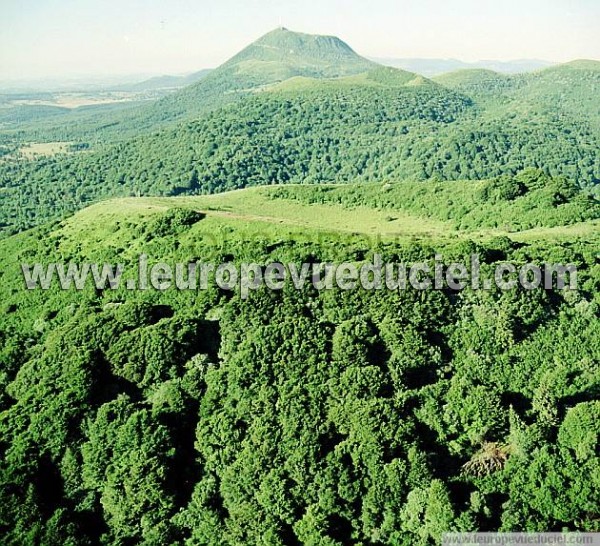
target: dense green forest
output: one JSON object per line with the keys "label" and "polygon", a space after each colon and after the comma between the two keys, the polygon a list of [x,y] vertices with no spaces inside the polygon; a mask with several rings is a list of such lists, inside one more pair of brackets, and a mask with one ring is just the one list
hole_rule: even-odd
{"label": "dense green forest", "polygon": [[484,228],[499,229],[509,232],[521,231],[539,227],[550,227],[565,226],[600,218],[600,202],[594,196],[580,191],[575,183],[563,177],[553,178],[536,169],[527,169],[513,176],[506,175],[486,181],[461,183],[430,181],[426,184],[412,182],[377,184],[371,183],[313,187],[302,186],[279,187],[268,193],[270,199],[295,200],[308,205],[321,204],[335,204],[351,210],[365,207],[388,212],[391,220],[394,213],[407,212],[416,216],[451,222],[452,229],[472,231]]}
{"label": "dense green forest", "polygon": [[[113,210],[110,216],[99,216],[84,225],[78,216],[7,238],[0,243],[3,304],[0,405],[0,533],[6,545],[53,544],[435,544],[446,530],[600,530],[599,388],[600,272],[597,260],[598,238],[545,239],[518,244],[506,238],[477,243],[465,239],[452,242],[368,241],[360,237],[270,226],[253,232],[242,220],[228,222],[170,209]],[[577,291],[377,291],[257,290],[244,302],[238,293],[212,287],[199,291],[50,290],[27,292],[20,277],[19,262],[90,261],[133,264],[142,250],[157,261],[364,262],[377,252],[390,261],[428,260],[439,251],[447,261],[466,260],[475,251],[489,267],[501,260],[573,262],[580,269]],[[314,202],[335,193],[314,189]],[[296,196],[308,199],[303,187]]]}
{"label": "dense green forest", "polygon": [[[117,104],[69,110],[42,106],[2,109],[0,116],[0,484],[0,544],[8,546],[319,545],[438,546],[445,531],[600,531],[600,146],[600,62],[578,61],[528,74],[506,76],[483,70],[464,70],[430,79],[365,60],[336,37],[304,35],[278,28],[196,82],[151,104]],[[380,254],[386,262],[465,262],[477,254],[487,275],[499,262],[576,265],[577,289],[357,290],[294,288],[252,290],[248,298],[210,283],[202,290],[58,289],[26,290],[20,264],[123,264],[130,281],[142,252],[154,263],[350,263],[362,265]],[[46,144],[46,156],[34,156],[30,143]]]}
{"label": "dense green forest", "polygon": [[[585,188],[595,188],[600,178],[600,115],[582,117],[569,113],[590,97],[590,85],[569,101],[562,98],[562,112],[552,111],[553,101],[541,102],[536,94],[531,100],[536,109],[521,111],[510,103],[485,108],[468,96],[425,81],[415,84],[403,73],[381,67],[362,76],[330,80],[293,79],[271,90],[222,108],[172,129],[146,134],[115,144],[101,145],[93,151],[27,161],[8,161],[0,164],[0,194],[2,231],[9,233],[58,217],[99,199],[116,196],[199,194],[272,183],[382,182],[402,180],[432,180],[482,179],[515,174],[528,167],[541,169],[551,176],[563,176]],[[565,79],[580,78],[579,70],[567,69]],[[600,70],[593,76],[600,82]]]}

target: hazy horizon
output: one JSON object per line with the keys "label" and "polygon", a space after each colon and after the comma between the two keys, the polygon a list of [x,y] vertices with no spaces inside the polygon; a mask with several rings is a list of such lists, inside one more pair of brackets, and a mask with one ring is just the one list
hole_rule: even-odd
{"label": "hazy horizon", "polygon": [[86,0],[47,0],[38,6],[34,0],[5,0],[0,27],[0,81],[171,74],[183,74],[217,66],[254,40],[280,25],[297,32],[336,35],[365,57],[384,59],[455,59],[466,62],[533,59],[554,62],[564,62],[580,58],[600,59],[600,40],[597,35],[600,18],[600,7],[591,0],[562,1],[558,0],[508,0],[503,4],[470,0],[459,0],[452,5],[434,0],[404,1],[378,0],[368,3],[308,0],[300,7],[289,1],[240,2],[236,0],[209,1],[200,6],[189,0],[176,0],[166,7],[155,0],[135,0],[124,3],[112,0],[99,4]]}
{"label": "hazy horizon", "polygon": [[[135,83],[143,79],[166,76],[184,77],[203,70],[212,70],[218,67],[221,63],[212,66],[200,67],[179,72],[170,71],[109,73],[85,72],[60,75],[47,75],[11,78],[3,78],[0,71],[0,82],[7,83],[20,83],[25,84],[29,82],[33,83],[46,81],[51,82],[76,82],[80,80],[90,84],[103,84],[107,82]],[[476,65],[483,63],[504,63],[535,62],[553,64],[559,64],[558,62],[546,59],[538,59],[528,58],[500,60],[496,59],[479,59],[472,61],[450,57],[416,57],[364,56],[368,59],[385,65],[386,62],[401,61],[442,61],[466,63]],[[225,62],[240,50],[236,50],[221,62]]]}

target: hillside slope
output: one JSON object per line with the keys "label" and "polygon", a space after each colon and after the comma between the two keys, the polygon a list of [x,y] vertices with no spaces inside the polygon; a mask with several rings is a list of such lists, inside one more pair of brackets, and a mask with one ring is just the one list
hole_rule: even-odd
{"label": "hillside slope", "polygon": [[[318,183],[370,181],[486,179],[503,175],[513,175],[527,168],[542,169],[548,175],[565,177],[586,191],[598,192],[600,177],[600,110],[597,99],[600,82],[599,62],[578,61],[528,74],[509,76],[481,70],[463,71],[441,77],[434,82],[410,72],[379,66],[357,55],[347,44],[334,37],[312,36],[279,29],[264,36],[199,81],[126,119],[105,118],[105,129],[130,137],[110,140],[83,153],[42,159],[33,162],[4,160],[0,165],[0,230],[10,233],[67,213],[99,199],[114,196],[199,194],[272,183]],[[62,122],[65,139],[71,129]],[[89,150],[86,140],[76,149]],[[8,140],[7,153],[16,146]]]}
{"label": "hillside slope", "polygon": [[581,118],[592,124],[596,130],[600,130],[600,108],[597,100],[600,87],[600,61],[578,60],[525,74],[511,75],[501,74],[487,70],[461,70],[435,77],[434,81],[471,97],[495,115],[502,112],[512,116],[516,112],[527,114],[548,113],[553,109],[556,115],[567,113]]}
{"label": "hillside slope", "polygon": [[78,208],[91,201],[112,196],[197,194],[271,183],[316,183],[370,181],[485,179],[502,175],[514,175],[526,168],[541,168],[549,175],[566,177],[588,191],[600,180],[600,130],[596,129],[600,115],[583,115],[593,105],[588,87],[582,81],[579,93],[562,93],[540,82],[518,91],[480,90],[470,96],[392,69],[378,68],[361,75],[321,80],[304,77],[292,78],[173,129],[145,135],[87,153],[30,162],[6,163],[0,166],[2,221],[7,230],[20,229]]}
{"label": "hillside slope", "polygon": [[[381,180],[382,176],[413,176],[423,178],[421,165],[396,153],[396,147],[418,133],[437,133],[443,126],[464,115],[470,106],[469,100],[439,86],[415,85],[389,85],[332,81],[331,85],[264,92],[213,112],[177,128],[143,136],[83,154],[51,158],[37,162],[11,162],[0,165],[0,201],[3,213],[0,219],[5,225],[27,225],[32,219],[78,208],[85,202],[111,196],[144,195],[174,195],[220,191],[261,184],[299,182],[349,182],[359,178]],[[388,162],[394,166],[386,170]]]}
{"label": "hillside slope", "polygon": [[[0,541],[8,546],[71,544],[191,544],[224,545],[289,544],[439,544],[444,531],[567,529],[577,531],[597,531],[600,485],[598,384],[600,355],[598,233],[516,243],[505,237],[482,241],[448,237],[383,239],[269,220],[224,216],[233,196],[196,197],[221,209],[197,213],[178,198],[107,203],[63,221],[0,240],[2,322],[0,326]],[[123,264],[125,279],[136,280],[139,253],[147,254],[150,264],[202,263],[311,264],[317,262],[369,264],[377,252],[386,263],[432,262],[437,253],[447,263],[467,263],[475,252],[488,273],[498,262],[573,263],[578,267],[578,290],[421,290],[411,289],[351,290],[284,287],[280,290],[256,289],[243,300],[239,289],[223,290],[211,280],[192,289],[99,289],[88,283],[81,289],[26,290],[20,263]],[[369,206],[371,186],[330,189],[340,213],[362,220],[367,216],[344,206]],[[312,210],[298,200],[327,198],[325,188],[301,187],[296,194],[274,198]],[[404,196],[420,197],[415,183]],[[402,190],[393,188],[383,195],[401,197]],[[258,215],[268,209],[255,199]],[[315,204],[315,215],[328,205]]]}

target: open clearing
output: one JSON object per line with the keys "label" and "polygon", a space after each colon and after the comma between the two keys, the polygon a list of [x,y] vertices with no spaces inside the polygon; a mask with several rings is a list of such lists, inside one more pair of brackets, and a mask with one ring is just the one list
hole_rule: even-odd
{"label": "open clearing", "polygon": [[40,156],[51,156],[60,153],[65,153],[67,150],[67,146],[71,143],[67,142],[48,142],[44,143],[31,143],[21,147],[19,151],[26,159],[33,159]]}
{"label": "open clearing", "polygon": [[206,214],[203,231],[211,231],[225,236],[228,230],[234,229],[238,234],[243,232],[250,236],[310,238],[320,233],[337,233],[349,236],[357,235],[370,238],[445,241],[460,239],[486,240],[498,236],[506,236],[516,241],[528,241],[546,239],[559,239],[568,240],[597,237],[600,233],[600,220],[551,228],[539,228],[510,233],[501,229],[489,229],[474,231],[461,231],[456,229],[452,223],[419,216],[401,210],[386,211],[365,207],[348,209],[338,205],[322,204],[308,204],[289,199],[272,197],[274,187],[257,187],[211,195],[187,197],[138,197],[113,199],[90,206],[65,221],[63,233],[70,233],[74,239],[83,230],[109,237],[116,224],[125,222],[132,223],[172,207],[190,208]]}

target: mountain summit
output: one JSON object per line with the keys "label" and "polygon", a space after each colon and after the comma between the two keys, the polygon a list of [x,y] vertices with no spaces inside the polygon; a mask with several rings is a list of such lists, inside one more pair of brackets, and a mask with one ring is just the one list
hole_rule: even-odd
{"label": "mountain summit", "polygon": [[279,76],[283,79],[296,76],[323,77],[332,77],[356,74],[367,71],[378,65],[360,56],[346,43],[337,37],[331,36],[312,35],[290,31],[284,28],[279,28],[266,34],[248,46],[219,68],[226,69],[236,68],[238,72],[259,71],[275,76]]}
{"label": "mountain summit", "polygon": [[177,119],[204,112],[228,103],[234,102],[244,96],[295,77],[305,77],[323,79],[350,76],[367,72],[381,66],[360,56],[347,44],[337,37],[305,34],[279,28],[266,34],[239,52],[200,81],[152,105],[151,122]]}

